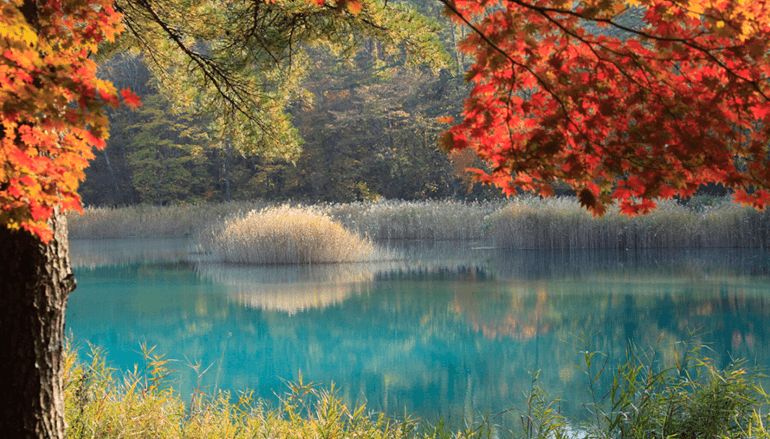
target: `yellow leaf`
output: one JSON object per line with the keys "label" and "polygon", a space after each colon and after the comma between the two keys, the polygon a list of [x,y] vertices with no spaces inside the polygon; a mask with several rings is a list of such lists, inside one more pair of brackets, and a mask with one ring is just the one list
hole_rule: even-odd
{"label": "yellow leaf", "polygon": [[[0,36],[8,40],[13,40],[22,42],[27,46],[32,47],[37,44],[38,40],[37,35],[26,22],[18,11],[17,9],[15,14],[19,14],[19,18],[14,20],[9,20],[11,24],[9,26],[7,21],[0,26]],[[2,12],[7,13],[7,10]]]}

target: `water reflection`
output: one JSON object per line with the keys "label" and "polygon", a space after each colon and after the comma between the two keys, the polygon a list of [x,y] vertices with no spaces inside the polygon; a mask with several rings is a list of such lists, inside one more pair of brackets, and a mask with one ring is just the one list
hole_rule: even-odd
{"label": "water reflection", "polygon": [[351,295],[360,293],[368,288],[368,284],[374,279],[373,267],[369,264],[325,264],[299,267],[287,266],[248,266],[205,262],[195,264],[195,269],[201,278],[227,287],[227,296],[236,303],[253,308],[282,311],[292,315],[299,311],[315,308],[323,308],[341,303]]}
{"label": "water reflection", "polygon": [[163,262],[175,262],[189,260],[193,247],[191,238],[169,237],[153,237],[151,238],[110,239],[70,239],[70,257],[73,268],[92,268],[110,266],[117,266],[134,263]]}
{"label": "water reflection", "polygon": [[663,356],[674,355],[668,346],[688,338],[692,330],[701,329],[694,342],[710,344],[715,359],[724,366],[733,358],[756,358],[760,364],[770,365],[768,256],[762,251],[573,252],[502,251],[480,243],[454,245],[443,243],[399,247],[403,259],[376,264],[263,267],[228,266],[179,256],[172,250],[147,263],[127,249],[135,249],[141,255],[150,245],[146,241],[99,257],[91,245],[88,261],[113,261],[104,267],[90,262],[76,271],[80,287],[71,297],[66,323],[77,341],[94,343],[106,347],[115,366],[127,369],[141,362],[137,347],[142,340],[180,361],[180,386],[185,393],[198,385],[197,376],[183,364],[186,360],[214,366],[201,383],[210,389],[255,389],[257,395],[269,399],[286,387],[281,379],[296,379],[300,372],[309,382],[336,383],[344,400],[351,405],[367,401],[372,408],[433,418],[440,416],[456,424],[482,413],[496,413],[517,403],[530,385],[529,371],[541,369],[541,385],[562,394],[561,410],[576,414],[585,398],[585,376],[572,365],[580,360],[574,337],[587,332],[590,347],[610,355],[609,370],[621,359],[630,340],[639,345],[663,347]]}

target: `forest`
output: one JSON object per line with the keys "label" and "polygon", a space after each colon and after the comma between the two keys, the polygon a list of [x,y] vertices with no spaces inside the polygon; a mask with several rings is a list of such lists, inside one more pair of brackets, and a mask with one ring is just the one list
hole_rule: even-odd
{"label": "forest", "polygon": [[308,93],[292,101],[287,109],[301,142],[301,150],[277,151],[251,145],[245,154],[217,134],[214,118],[189,109],[177,110],[163,96],[140,54],[129,51],[115,54],[99,63],[99,75],[120,89],[129,88],[142,98],[142,107],[135,110],[124,107],[109,110],[110,134],[106,148],[95,153],[79,191],[85,206],[123,206],[141,203],[158,205],[256,199],[325,202],[371,201],[379,198],[408,200],[441,199],[476,200],[502,197],[498,191],[472,181],[465,168],[474,164],[474,156],[470,151],[448,154],[440,149],[436,139],[447,127],[437,121],[440,117],[461,115],[463,101],[470,89],[463,75],[471,60],[457,50],[456,42],[468,31],[442,15],[439,2],[410,1],[411,5],[440,25],[438,36],[445,49],[443,69],[409,66],[404,58],[388,53],[382,43],[370,38],[352,57],[317,48],[308,53],[312,59],[303,87]]}

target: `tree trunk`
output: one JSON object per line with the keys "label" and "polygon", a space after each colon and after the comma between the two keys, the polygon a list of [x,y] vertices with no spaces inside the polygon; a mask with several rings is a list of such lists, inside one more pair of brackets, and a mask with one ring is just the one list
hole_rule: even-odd
{"label": "tree trunk", "polygon": [[5,438],[47,438],[63,439],[65,427],[62,379],[62,361],[66,303],[68,295],[76,286],[69,262],[66,217],[57,211],[49,222],[54,235],[48,246],[26,231],[11,231],[0,224],[0,252],[3,256],[0,272],[0,398],[4,407],[0,412],[0,431]]}

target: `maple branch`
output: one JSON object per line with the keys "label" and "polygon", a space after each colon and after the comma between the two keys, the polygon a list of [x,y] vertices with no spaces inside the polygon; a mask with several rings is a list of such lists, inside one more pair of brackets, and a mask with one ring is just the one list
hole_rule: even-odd
{"label": "maple branch", "polygon": [[570,9],[543,7],[524,2],[523,0],[506,0],[524,8],[537,11],[546,16],[545,12],[550,12],[574,16],[583,20],[591,21],[597,23],[603,23],[624,31],[647,39],[664,42],[675,42],[680,43],[704,54],[726,72],[731,75],[749,84],[766,100],[770,100],[770,97],[763,92],[758,82],[742,76],[737,73],[712,53],[713,50],[722,50],[726,47],[721,47],[707,48],[693,42],[694,38],[689,39],[674,37],[667,37],[653,34],[639,30],[617,23],[611,18],[588,18],[576,11]]}
{"label": "maple branch", "polygon": [[544,89],[550,95],[558,102],[564,114],[573,126],[577,126],[571,118],[564,102],[548,85],[545,81],[541,78],[529,67],[524,64],[518,62],[505,51],[501,48],[465,17],[454,5],[450,3],[453,0],[438,0],[442,3],[453,13],[457,16],[486,43],[492,48],[510,61],[512,65],[520,67],[530,73]]}

